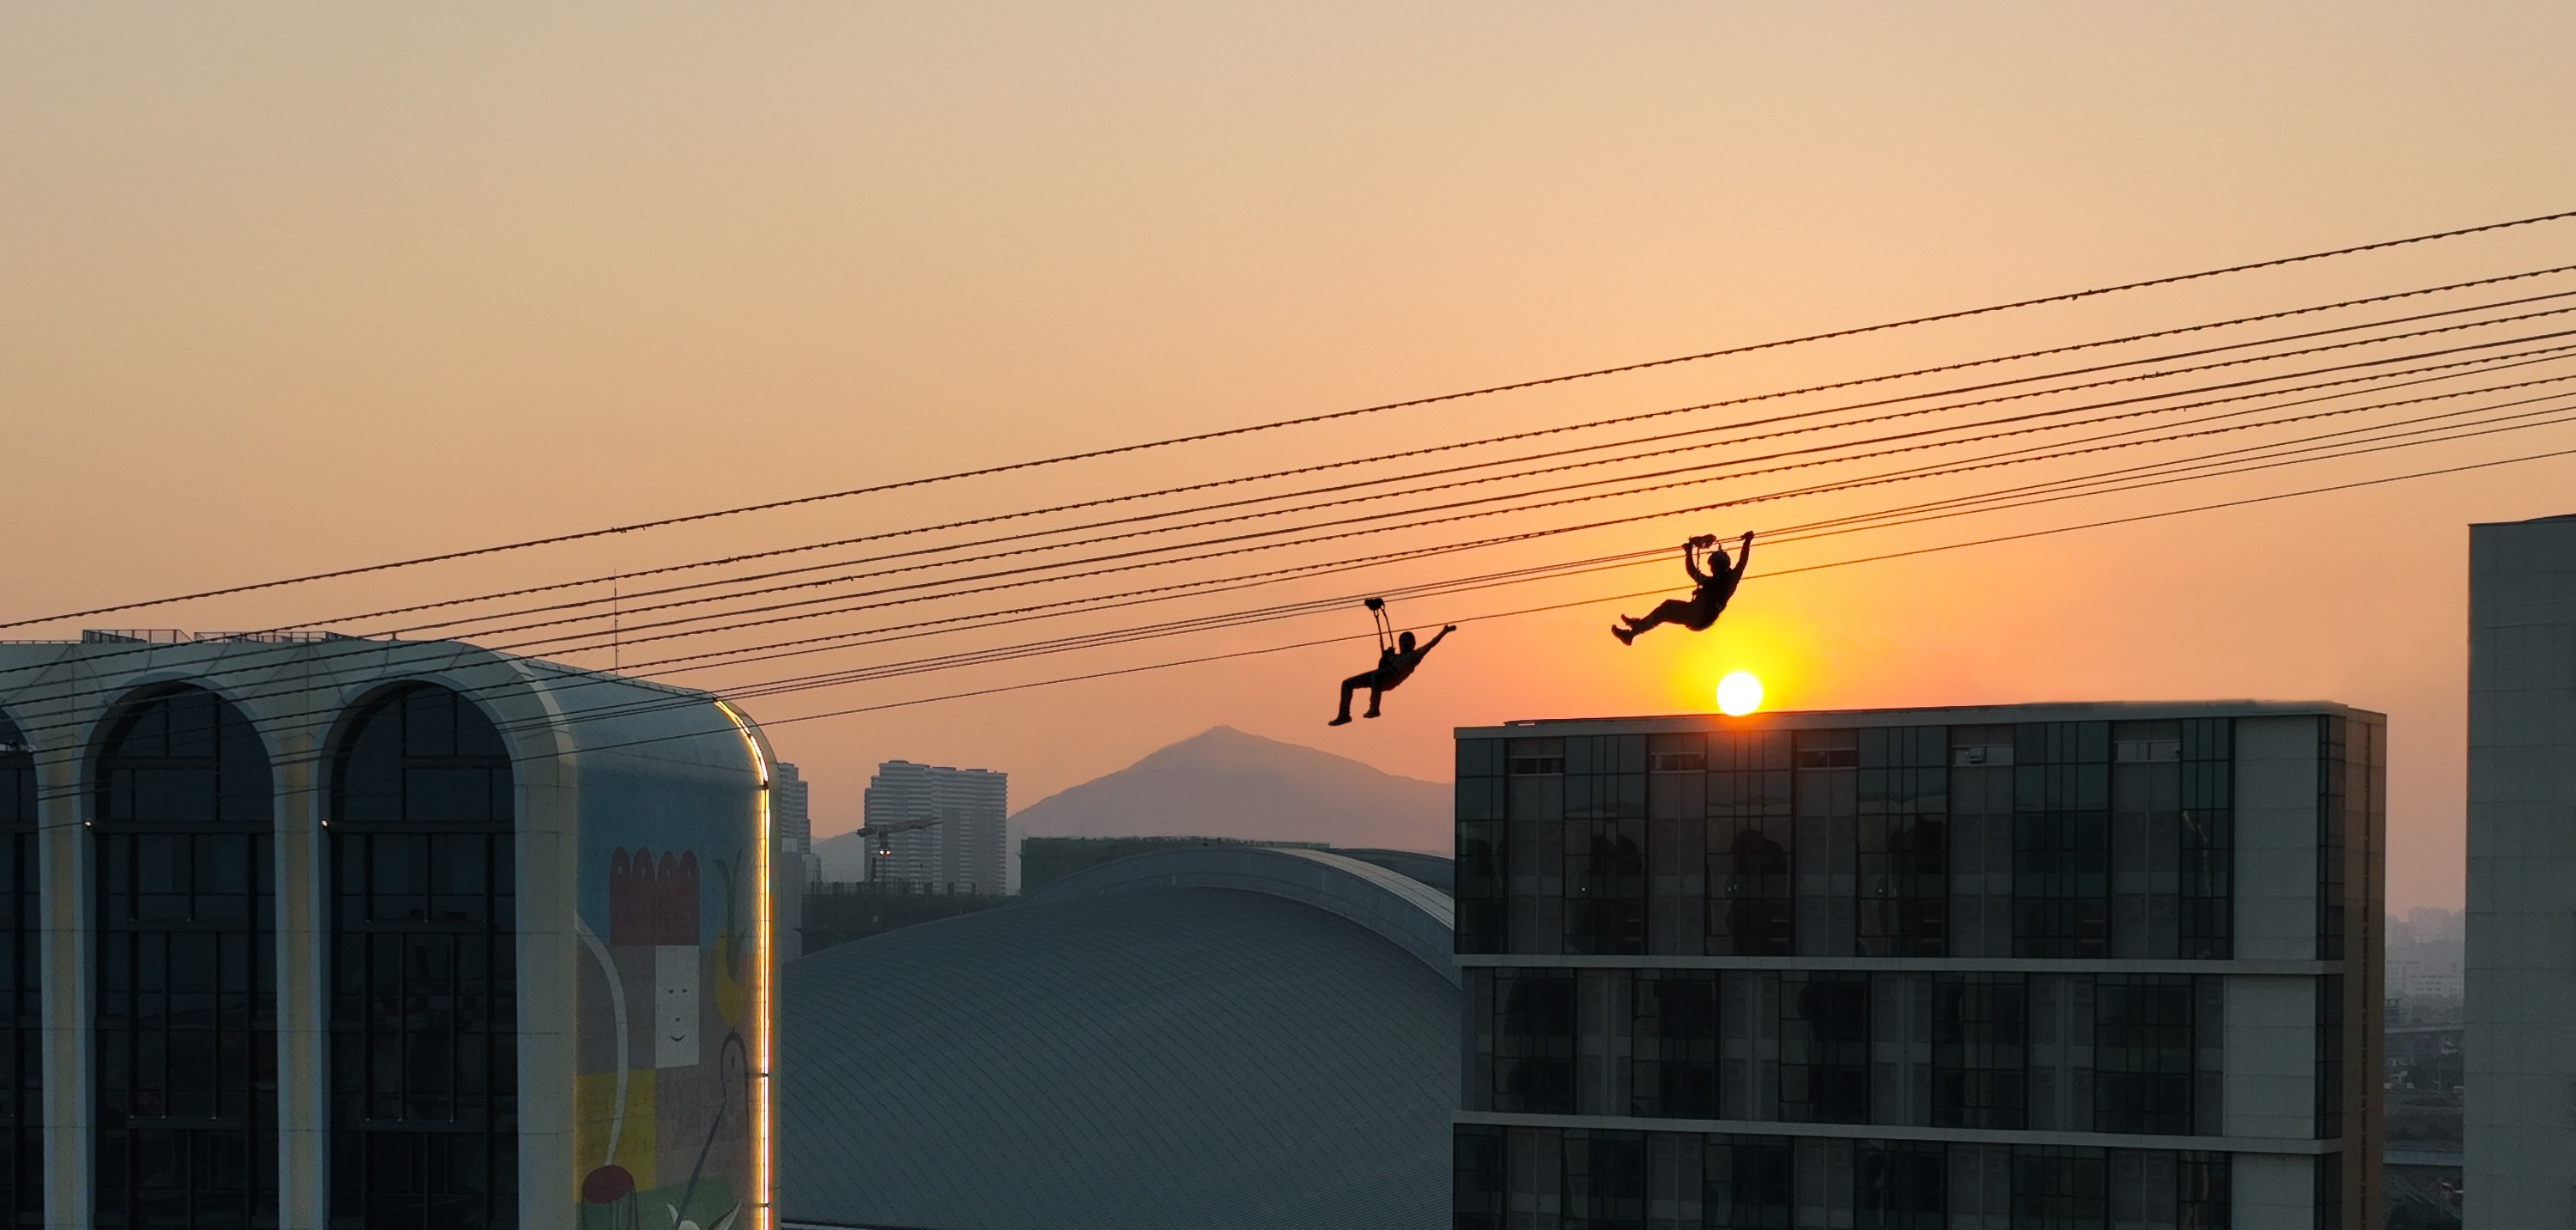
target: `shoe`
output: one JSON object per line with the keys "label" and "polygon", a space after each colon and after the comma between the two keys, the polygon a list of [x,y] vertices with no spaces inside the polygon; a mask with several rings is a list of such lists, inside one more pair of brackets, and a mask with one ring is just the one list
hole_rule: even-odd
{"label": "shoe", "polygon": [[1363,713],[1363,717],[1372,719],[1380,717],[1381,713],[1377,709],[1372,709]]}
{"label": "shoe", "polygon": [[1623,645],[1632,645],[1635,634],[1634,629],[1614,625],[1611,629],[1613,635],[1619,639]]}
{"label": "shoe", "polygon": [[1339,726],[1349,724],[1352,720],[1349,715],[1345,714],[1335,718],[1328,722],[1328,726]]}

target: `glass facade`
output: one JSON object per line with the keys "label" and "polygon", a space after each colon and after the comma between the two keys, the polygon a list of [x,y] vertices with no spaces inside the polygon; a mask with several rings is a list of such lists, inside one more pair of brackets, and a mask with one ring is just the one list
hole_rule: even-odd
{"label": "glass facade", "polygon": [[2224,959],[2233,954],[2232,724],[2228,718],[1459,740],[1456,784],[1457,950],[1463,954],[1817,956]]}
{"label": "glass facade", "polygon": [[2016,728],[2014,771],[2014,956],[2038,958],[2101,958],[2109,955],[2110,826],[2109,821],[2109,724],[2104,722],[2025,723]]}
{"label": "glass facade", "polygon": [[0,995],[6,998],[0,1016],[0,1110],[0,1131],[7,1133],[5,1155],[0,1155],[0,1208],[12,1226],[41,1225],[43,1209],[40,941],[39,889],[37,879],[37,780],[32,753],[16,726],[0,716],[0,870],[11,890],[5,953],[0,951]]}
{"label": "glass facade", "polygon": [[1453,1224],[1459,1230],[1496,1230],[1529,1225],[1648,1230],[1798,1230],[1808,1226],[1864,1230],[2228,1230],[2229,1157],[2215,1152],[2060,1147],[1461,1124],[1455,1130]]}
{"label": "glass facade", "polygon": [[[2221,1134],[2223,979],[2182,974],[1915,973],[1842,971],[1575,970],[1477,966],[1463,970],[1473,1037],[1466,1110],[1629,1115],[1657,1119],[1726,1119],[2008,1130],[2026,1129],[2181,1136]],[[1625,1010],[1595,1011],[1578,1007],[1594,985],[1618,997]],[[1578,1094],[1578,1074],[1601,1066],[1593,1056],[1618,1066],[1579,1080],[1617,1093]]]}
{"label": "glass facade", "polygon": [[1794,952],[1791,809],[1793,786],[1791,743],[1787,732],[1710,735],[1706,754],[1707,876],[1707,952],[1715,955],[1784,956]]}
{"label": "glass facade", "polygon": [[263,1227],[277,1224],[278,1200],[272,769],[259,737],[235,708],[207,690],[173,686],[134,697],[109,727],[92,775],[92,849],[97,922],[95,1222],[114,1227]]}
{"label": "glass facade", "polygon": [[1630,1049],[1632,1114],[1650,1117],[1719,1118],[1718,1053],[1720,1032],[1719,979],[1717,971],[1639,970],[1632,984],[1634,1007]]}
{"label": "glass facade", "polygon": [[359,708],[344,731],[332,763],[329,807],[331,1226],[360,1230],[504,1227],[518,1225],[514,802],[511,766],[498,733],[477,708],[445,688],[408,684]]}
{"label": "glass facade", "polygon": [[[1640,1191],[1645,1226],[2200,1229],[2230,1224],[2230,1154],[2161,1147],[2227,1135],[2227,1010],[2238,948],[2238,840],[2249,822],[2265,858],[2308,843],[2306,722],[2315,725],[2316,956],[2360,970],[2373,953],[2372,848],[2383,805],[2384,726],[2361,716],[2257,716],[1818,726],[1461,738],[1459,752],[1460,953],[1473,1040],[1465,1111],[1601,1117],[1594,1124],[1461,1128],[1460,1207],[1517,1226],[1632,1224]],[[2315,1139],[2365,1148],[2367,977],[2324,971],[2298,975],[2314,985]],[[2317,1171],[2321,1228],[2362,1197],[2364,1183],[2329,1160]],[[2266,957],[2307,956],[2304,937],[2285,953],[2276,896],[2250,912]],[[2251,772],[2257,810],[2238,815],[2240,777]],[[1923,1141],[1921,1128],[1980,1139]],[[2238,764],[2240,733],[2260,758]]]}

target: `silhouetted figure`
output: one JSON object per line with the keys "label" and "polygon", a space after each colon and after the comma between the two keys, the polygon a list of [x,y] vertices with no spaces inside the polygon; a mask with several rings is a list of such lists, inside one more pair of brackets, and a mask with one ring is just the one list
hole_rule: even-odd
{"label": "silhouetted figure", "polygon": [[1381,696],[1406,680],[1427,654],[1456,629],[1454,625],[1446,626],[1428,642],[1417,647],[1415,635],[1410,631],[1402,632],[1391,647],[1387,641],[1388,627],[1382,599],[1369,598],[1367,604],[1378,624],[1381,649],[1378,667],[1342,681],[1338,714],[1328,725],[1346,725],[1353,719],[1350,710],[1353,693],[1362,687],[1369,690],[1369,706],[1362,716],[1372,718],[1380,716]]}
{"label": "silhouetted figure", "polygon": [[[1684,566],[1697,587],[1691,598],[1664,601],[1643,619],[1621,616],[1624,626],[1613,625],[1613,634],[1625,644],[1632,644],[1636,635],[1662,624],[1676,624],[1698,632],[1712,626],[1731,599],[1748,565],[1754,533],[1747,531],[1741,538],[1738,555],[1732,564],[1713,535],[1696,536],[1684,544]],[[1704,548],[1709,551],[1709,567],[1704,571],[1697,553]]]}

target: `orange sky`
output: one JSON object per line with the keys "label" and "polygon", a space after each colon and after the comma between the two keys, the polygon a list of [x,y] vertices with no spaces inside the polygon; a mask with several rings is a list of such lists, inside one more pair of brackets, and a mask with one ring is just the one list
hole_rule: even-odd
{"label": "orange sky", "polygon": [[[1493,6],[1290,5],[795,5],[715,12],[600,6],[172,8],[34,4],[0,11],[1,618],[1389,400],[2576,206],[2568,5]],[[1313,650],[773,730],[817,782],[818,832],[850,827],[868,766],[891,757],[1006,768],[1023,803],[1218,722],[1444,778],[1449,727],[1533,715],[1703,709],[1717,673],[1750,664],[1786,707],[2168,697],[2335,698],[2393,714],[2392,906],[2459,902],[2465,522],[2576,511],[2576,467],[2565,460],[2137,527],[1751,582],[1718,634],[1611,643],[1603,609],[1472,625],[1389,704],[1390,719],[1328,732],[1329,681],[1367,665],[1365,647]],[[2576,228],[2559,227],[2277,278],[1792,352],[1092,467],[866,500],[462,568],[84,622],[261,627],[498,583],[594,572],[1659,404],[1697,400],[2575,258]],[[768,718],[1364,629],[1349,615],[750,703]],[[1403,606],[1419,622],[1646,586],[1656,573]],[[1724,517],[1561,548],[1603,552],[1768,522]],[[1965,527],[1870,539],[1871,551],[1968,536]],[[2576,447],[2567,428],[2518,446]]]}

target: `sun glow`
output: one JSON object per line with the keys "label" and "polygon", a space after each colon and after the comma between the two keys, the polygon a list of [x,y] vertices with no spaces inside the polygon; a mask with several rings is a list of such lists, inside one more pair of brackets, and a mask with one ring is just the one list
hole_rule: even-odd
{"label": "sun glow", "polygon": [[1754,712],[1762,703],[1764,689],[1760,680],[1750,672],[1740,670],[1727,673],[1716,686],[1716,699],[1720,711],[1729,716],[1742,716]]}

